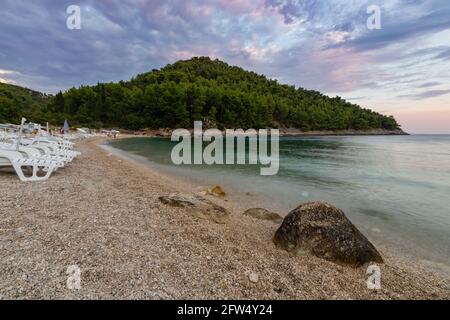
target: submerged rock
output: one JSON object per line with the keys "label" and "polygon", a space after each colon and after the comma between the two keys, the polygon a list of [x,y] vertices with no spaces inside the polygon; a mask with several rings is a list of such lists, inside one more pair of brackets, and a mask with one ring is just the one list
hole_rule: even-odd
{"label": "submerged rock", "polygon": [[263,208],[253,208],[245,211],[243,214],[255,218],[259,219],[272,221],[275,223],[280,223],[284,220],[283,219],[279,214],[272,212],[269,211]]}
{"label": "submerged rock", "polygon": [[288,251],[294,252],[300,250],[308,251],[318,257],[341,264],[351,265],[356,267],[369,262],[375,262],[382,263],[383,260],[380,254],[364,235],[357,229],[345,215],[343,211],[327,203],[321,202],[309,202],[301,205],[289,213],[276,233],[273,240],[275,245]]}

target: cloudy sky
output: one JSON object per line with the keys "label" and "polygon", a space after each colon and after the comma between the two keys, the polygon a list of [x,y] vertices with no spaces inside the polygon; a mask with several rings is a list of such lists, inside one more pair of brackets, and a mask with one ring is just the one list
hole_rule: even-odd
{"label": "cloudy sky", "polygon": [[[387,1],[343,0],[174,0],[170,1],[148,0],[0,0],[0,81],[12,83],[51,93],[74,86],[129,79],[133,76],[178,60],[198,56],[208,56],[264,74],[281,82],[316,90],[332,95],[339,95],[353,102],[386,114],[393,114],[408,132],[441,133],[450,131],[450,2],[446,0],[391,0]],[[69,5],[78,5],[81,9],[81,30],[69,30],[66,25],[67,15],[66,10]],[[367,7],[377,4],[381,9],[381,30],[367,29]]]}

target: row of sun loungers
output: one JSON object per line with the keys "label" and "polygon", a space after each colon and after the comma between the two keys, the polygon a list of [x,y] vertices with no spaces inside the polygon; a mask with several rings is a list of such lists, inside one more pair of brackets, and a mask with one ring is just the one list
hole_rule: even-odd
{"label": "row of sun loungers", "polygon": [[5,168],[13,168],[20,180],[24,182],[47,180],[57,170],[63,168],[72,162],[80,153],[74,150],[74,143],[62,137],[46,136],[41,135],[37,136],[22,137],[21,133],[0,132],[0,169]]}

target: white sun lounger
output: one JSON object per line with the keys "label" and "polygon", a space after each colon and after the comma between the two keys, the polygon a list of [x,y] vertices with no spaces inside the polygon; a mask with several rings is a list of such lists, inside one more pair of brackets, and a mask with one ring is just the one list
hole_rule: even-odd
{"label": "white sun lounger", "polygon": [[27,139],[29,144],[40,143],[45,143],[54,144],[58,145],[59,148],[64,149],[70,150],[74,147],[74,143],[70,141],[61,138],[53,137],[41,137],[43,136],[31,139]]}
{"label": "white sun lounger", "polygon": [[59,152],[55,152],[50,148],[46,146],[36,144],[26,147],[21,146],[20,149],[29,148],[35,149],[36,150],[40,152],[40,154],[44,156],[44,158],[50,158],[56,160],[63,161],[61,162],[67,163],[72,162],[73,158],[66,155],[64,155]]}
{"label": "white sun lounger", "polygon": [[59,156],[66,158],[69,158],[69,162],[73,160],[73,159],[81,154],[80,152],[72,150],[67,146],[63,146],[55,142],[46,141],[42,141],[29,139],[22,139],[21,143],[24,145],[29,147],[46,148],[50,150],[50,155]]}
{"label": "white sun lounger", "polygon": [[[55,169],[58,167],[58,163],[54,161],[48,160],[42,160],[30,158],[25,158],[20,152],[0,149],[0,167],[13,167],[20,180],[24,182],[36,181],[40,181],[47,180]],[[32,172],[31,176],[26,176],[23,170],[24,167],[32,167]],[[41,171],[46,172],[42,177],[37,174]]]}
{"label": "white sun lounger", "polygon": [[18,151],[15,145],[11,144],[0,143],[0,150],[15,151],[21,153],[23,157],[28,158],[39,160],[45,160],[52,161],[56,162],[56,168],[60,168],[64,167],[66,162],[69,162],[69,158],[64,158],[57,156],[52,155],[43,153],[38,149],[33,147],[29,147],[19,146]]}

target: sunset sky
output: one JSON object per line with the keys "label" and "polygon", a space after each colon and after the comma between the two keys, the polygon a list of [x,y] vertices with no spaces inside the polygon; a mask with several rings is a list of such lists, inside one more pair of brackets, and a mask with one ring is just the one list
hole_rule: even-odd
{"label": "sunset sky", "polygon": [[[11,83],[50,93],[80,85],[129,79],[133,76],[181,59],[188,59],[194,56],[208,56],[263,74],[280,82],[320,91],[329,95],[338,95],[350,101],[385,114],[393,114],[409,133],[450,133],[450,0],[398,0],[382,1],[336,0],[319,1],[305,0],[221,0],[211,1],[189,0],[160,1],[132,0],[63,1],[59,0],[0,0],[0,82]],[[66,26],[66,7],[78,4],[81,8],[81,30],[69,30]],[[378,5],[381,9],[381,30],[369,30],[366,25],[368,5]]]}

